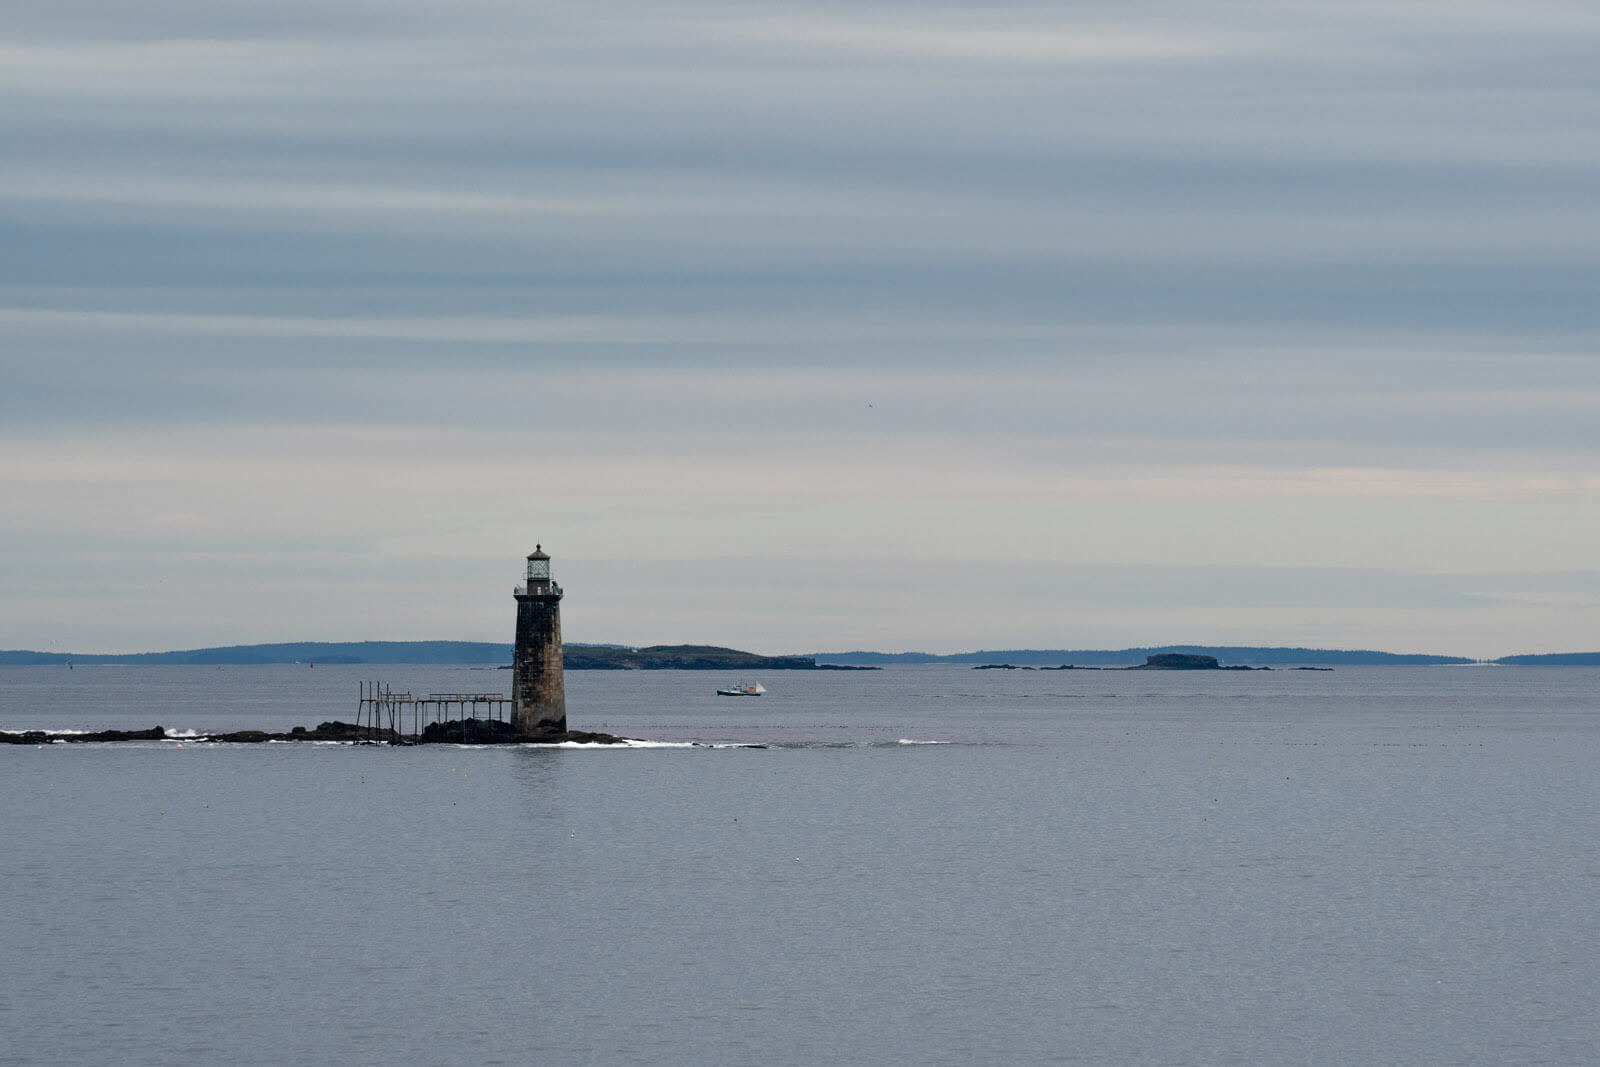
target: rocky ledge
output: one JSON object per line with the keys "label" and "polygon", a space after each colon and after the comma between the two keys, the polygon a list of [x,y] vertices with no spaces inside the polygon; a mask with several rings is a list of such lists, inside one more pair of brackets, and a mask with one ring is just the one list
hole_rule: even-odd
{"label": "rocky ledge", "polygon": [[144,730],[109,730],[75,733],[44,731],[0,732],[0,744],[24,744],[161,741],[252,743],[329,741],[353,743],[424,744],[558,744],[562,743],[621,744],[627,739],[608,734],[579,731],[554,732],[525,735],[517,733],[506,723],[493,720],[467,719],[429,725],[421,737],[404,736],[388,729],[376,729],[338,721],[325,722],[313,729],[298,726],[285,733],[251,730],[177,736],[169,735],[160,725]]}
{"label": "rocky ledge", "polygon": [[[976,665],[972,670],[1038,670],[1045,671],[1068,670],[1186,670],[1271,671],[1271,667],[1253,667],[1241,665],[1221,666],[1216,658],[1208,655],[1177,653],[1148,654],[1146,664],[1126,667],[1075,666],[1070,664],[1058,666],[1022,666],[1006,663]],[[1328,670],[1333,668],[1295,668],[1297,669]]]}
{"label": "rocky ledge", "polygon": [[1221,666],[1215,656],[1181,653],[1162,653],[1148,656],[1145,664],[1129,668],[1131,670],[1227,670],[1244,671],[1273,669],[1269,667],[1254,668],[1242,665]]}
{"label": "rocky ledge", "polygon": [[620,744],[626,742],[625,738],[607,734],[581,731],[548,732],[529,735],[519,734],[508,722],[469,718],[464,720],[430,723],[424,730],[420,739],[411,737],[399,739],[397,743],[494,744],[516,744],[531,743],[548,744],[571,743],[596,744]]}

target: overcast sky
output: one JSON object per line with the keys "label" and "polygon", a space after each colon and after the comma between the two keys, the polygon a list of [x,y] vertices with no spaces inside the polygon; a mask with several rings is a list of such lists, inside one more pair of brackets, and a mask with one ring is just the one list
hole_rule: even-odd
{"label": "overcast sky", "polygon": [[894,3],[535,2],[59,0],[9,8],[0,28],[0,647],[126,652],[272,640],[510,639],[521,559],[539,541],[553,554],[568,640],[724,644],[771,652],[1270,643],[1493,655],[1600,649],[1600,7],[1583,3]]}

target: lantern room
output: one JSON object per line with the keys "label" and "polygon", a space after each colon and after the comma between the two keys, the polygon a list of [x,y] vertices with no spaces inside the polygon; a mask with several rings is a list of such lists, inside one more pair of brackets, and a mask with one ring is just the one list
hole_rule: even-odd
{"label": "lantern room", "polygon": [[550,556],[542,551],[542,545],[536,545],[535,551],[527,556],[527,568],[526,577],[529,585],[549,583],[551,577],[550,564]]}

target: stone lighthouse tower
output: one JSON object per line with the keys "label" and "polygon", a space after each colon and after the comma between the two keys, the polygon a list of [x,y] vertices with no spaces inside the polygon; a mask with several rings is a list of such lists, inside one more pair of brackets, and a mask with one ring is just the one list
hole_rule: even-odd
{"label": "stone lighthouse tower", "polygon": [[537,545],[535,551],[527,557],[526,585],[515,590],[517,610],[512,689],[512,726],[522,735],[567,731],[559,608],[563,591],[551,578],[550,557]]}

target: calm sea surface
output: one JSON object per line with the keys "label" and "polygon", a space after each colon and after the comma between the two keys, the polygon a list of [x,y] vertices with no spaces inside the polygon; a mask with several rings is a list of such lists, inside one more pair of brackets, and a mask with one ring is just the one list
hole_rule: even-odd
{"label": "calm sea surface", "polygon": [[[761,699],[715,698],[720,675],[678,672],[568,674],[572,726],[667,742],[756,742],[770,746],[579,749],[194,744],[0,746],[5,842],[0,851],[0,1063],[1161,1063],[1596,1063],[1600,1043],[1600,671],[1583,669],[1389,668],[1320,673],[992,672],[929,666],[867,673],[768,673]],[[375,677],[416,693],[505,690],[510,673],[447,667],[0,668],[0,728],[279,728],[353,716],[358,679]]]}

